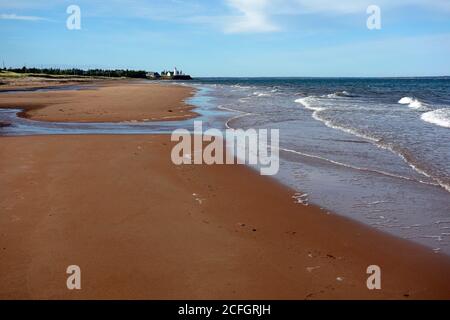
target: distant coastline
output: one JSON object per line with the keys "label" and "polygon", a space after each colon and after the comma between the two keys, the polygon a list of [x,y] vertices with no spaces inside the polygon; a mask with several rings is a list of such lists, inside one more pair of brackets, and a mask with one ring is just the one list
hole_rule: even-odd
{"label": "distant coastline", "polygon": [[82,80],[89,79],[99,79],[122,78],[160,80],[193,80],[190,75],[177,70],[175,67],[173,71],[162,71],[161,73],[142,70],[116,69],[112,70],[108,69],[90,69],[86,70],[75,68],[70,69],[50,68],[37,68],[33,67],[29,68],[25,66],[21,68],[0,68],[0,85],[4,84],[3,79],[14,78],[18,79],[24,77],[52,79],[61,80],[69,78],[77,78]]}

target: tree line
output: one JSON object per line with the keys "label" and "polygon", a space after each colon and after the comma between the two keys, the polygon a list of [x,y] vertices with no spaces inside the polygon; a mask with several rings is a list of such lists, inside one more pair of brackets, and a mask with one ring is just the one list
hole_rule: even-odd
{"label": "tree line", "polygon": [[142,70],[127,70],[117,69],[113,70],[103,69],[92,69],[86,70],[74,68],[70,69],[50,68],[31,68],[23,67],[21,68],[4,68],[1,70],[10,72],[21,73],[40,74],[51,75],[74,76],[80,76],[103,77],[117,77],[140,78],[146,78],[146,71]]}

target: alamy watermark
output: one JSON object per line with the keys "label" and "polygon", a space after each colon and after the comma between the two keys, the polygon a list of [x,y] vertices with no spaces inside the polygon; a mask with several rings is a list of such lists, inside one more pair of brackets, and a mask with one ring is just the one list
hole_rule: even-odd
{"label": "alamy watermark", "polygon": [[68,30],[81,30],[81,10],[79,6],[77,5],[71,5],[67,7],[66,12],[69,15],[66,21],[66,26]]}
{"label": "alamy watermark", "polygon": [[366,25],[369,30],[380,30],[381,28],[381,9],[379,6],[375,5],[371,5],[367,7],[366,12],[369,16],[366,21]]}
{"label": "alamy watermark", "polygon": [[194,130],[193,134],[185,129],[178,129],[174,131],[171,136],[171,141],[175,141],[179,142],[173,148],[171,154],[172,162],[177,165],[186,164],[245,164],[258,166],[261,175],[274,175],[278,173],[279,167],[279,129],[226,129],[225,132],[214,128],[203,131],[203,125],[202,121],[194,121]]}
{"label": "alamy watermark", "polygon": [[69,276],[66,281],[66,285],[69,290],[81,290],[81,270],[79,266],[77,265],[71,265],[67,267],[66,272]]}
{"label": "alamy watermark", "polygon": [[366,273],[370,275],[367,279],[366,284],[366,285],[369,290],[373,290],[375,289],[380,290],[381,288],[381,268],[377,265],[371,265],[367,267]]}
{"label": "alamy watermark", "polygon": [[[366,25],[369,30],[380,30],[382,26],[381,21],[381,10],[380,6],[372,4],[367,7],[366,12],[369,16],[366,21]],[[66,22],[66,26],[68,30],[81,30],[81,10],[80,6],[76,5],[71,5],[67,7],[66,12],[69,16],[67,18]]]}

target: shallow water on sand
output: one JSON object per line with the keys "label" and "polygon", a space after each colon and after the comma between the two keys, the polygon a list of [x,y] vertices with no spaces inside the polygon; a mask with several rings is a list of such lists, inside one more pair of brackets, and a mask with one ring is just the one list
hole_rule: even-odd
{"label": "shallow water on sand", "polygon": [[[195,121],[202,121],[205,129],[212,128],[223,128],[225,122],[230,116],[230,112],[224,112],[211,103],[212,97],[209,96],[210,88],[198,86],[198,93],[193,97],[187,100],[188,104],[199,106],[195,111],[200,115],[194,119],[175,121],[149,121],[145,122],[132,120],[116,123],[74,123],[36,121],[18,117],[17,113],[21,111],[20,109],[0,109],[0,122],[11,124],[0,129],[0,135],[35,135],[58,134],[163,134],[172,133],[173,130],[180,128],[192,130]],[[31,90],[21,90],[24,91],[52,91],[75,90],[84,89],[85,87],[70,86],[47,89]],[[8,91],[0,94],[14,94]]]}

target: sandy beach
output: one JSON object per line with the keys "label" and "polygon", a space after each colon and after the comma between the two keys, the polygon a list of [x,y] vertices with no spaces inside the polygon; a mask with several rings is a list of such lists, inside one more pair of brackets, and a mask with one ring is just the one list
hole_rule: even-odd
{"label": "sandy beach", "polygon": [[88,86],[80,86],[81,90],[64,90],[40,92],[23,92],[0,95],[0,108],[20,108],[26,110],[20,115],[33,120],[59,122],[111,122],[130,121],[179,120],[192,117],[197,115],[191,111],[193,107],[185,104],[183,101],[194,94],[194,89],[188,87],[168,85],[144,84],[134,81],[103,81],[92,83]]}
{"label": "sandy beach", "polygon": [[0,93],[7,91],[20,91],[30,89],[35,89],[53,87],[58,87],[72,85],[78,85],[91,84],[94,82],[98,83],[103,82],[120,81],[120,79],[114,80],[105,78],[103,79],[92,77],[85,77],[63,76],[52,76],[48,75],[44,77],[37,75],[32,76],[22,75],[15,74],[15,76],[10,76],[0,73]]}
{"label": "sandy beach", "polygon": [[[0,212],[0,299],[450,299],[450,258],[413,243],[380,232],[312,205],[304,206],[294,202],[292,190],[242,165],[174,165],[169,157],[173,143],[167,135],[55,135],[47,136],[0,137]],[[100,122],[182,118],[196,115],[183,101],[193,94],[193,90],[187,87],[134,84],[116,84],[93,90],[20,93],[0,95],[0,107],[26,107],[26,116],[36,120]],[[66,268],[70,265],[80,265],[82,272],[82,290],[68,290],[66,286]],[[368,265],[379,265],[382,271],[382,290],[369,290],[366,285]]]}
{"label": "sandy beach", "polygon": [[[174,166],[170,160],[171,143],[168,136],[90,136],[2,137],[0,147],[0,176],[6,188],[1,189],[0,206],[2,210],[0,229],[2,253],[0,298],[67,299],[73,298],[214,299],[244,299],[407,298],[450,298],[448,275],[449,260],[426,249],[380,233],[312,206],[307,207],[293,203],[291,191],[243,166],[206,166],[200,165]],[[65,268],[73,263],[82,268],[82,291],[68,291],[65,285]],[[366,267],[374,263],[383,269],[383,289],[371,291],[366,288]]]}

